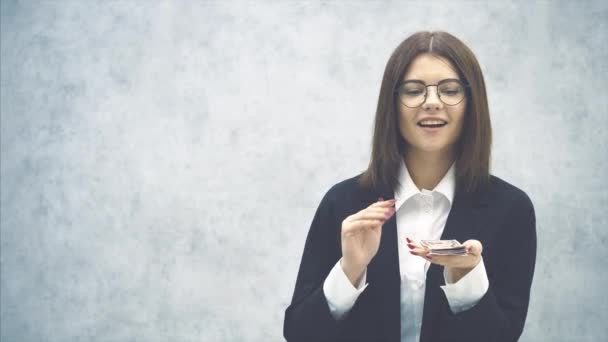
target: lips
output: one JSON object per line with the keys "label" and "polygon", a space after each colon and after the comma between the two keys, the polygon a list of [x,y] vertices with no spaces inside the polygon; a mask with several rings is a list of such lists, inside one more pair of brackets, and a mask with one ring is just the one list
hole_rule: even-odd
{"label": "lips", "polygon": [[439,128],[445,126],[448,122],[442,118],[438,116],[427,116],[421,118],[417,121],[417,125],[420,127],[425,128]]}
{"label": "lips", "polygon": [[423,121],[421,121],[416,124],[420,127],[427,128],[439,128],[444,126],[447,125],[447,122],[443,121],[440,122],[426,123],[423,124]]}

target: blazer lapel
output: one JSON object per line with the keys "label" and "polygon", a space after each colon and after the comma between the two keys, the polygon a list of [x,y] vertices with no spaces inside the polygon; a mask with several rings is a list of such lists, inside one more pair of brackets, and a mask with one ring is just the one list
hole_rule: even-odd
{"label": "blazer lapel", "polygon": [[[396,220],[395,215],[383,225],[379,250],[368,266],[368,279],[370,286],[374,286],[378,294],[380,294],[380,312],[384,326],[385,341],[400,341],[400,274],[398,253]],[[393,199],[395,195],[391,192],[380,192],[376,194],[371,194],[371,198],[364,200],[366,207],[377,201],[378,197],[382,197],[386,200]]]}
{"label": "blazer lapel", "polygon": [[[477,232],[479,228],[479,222],[480,208],[483,204],[482,199],[461,193],[457,192],[442,234],[441,239],[445,240],[454,239],[462,243],[467,240],[475,238]],[[441,306],[443,291],[440,286],[445,284],[443,273],[444,267],[436,264],[431,264],[427,272],[426,279],[426,289],[424,303],[423,319],[420,340],[425,341],[429,340],[433,334],[432,333],[436,328],[433,324]]]}

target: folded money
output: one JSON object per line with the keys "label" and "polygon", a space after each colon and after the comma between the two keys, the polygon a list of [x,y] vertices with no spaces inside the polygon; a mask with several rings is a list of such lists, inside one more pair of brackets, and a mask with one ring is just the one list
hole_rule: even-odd
{"label": "folded money", "polygon": [[428,249],[431,254],[438,255],[466,255],[465,246],[461,244],[456,240],[420,240],[420,244],[424,247]]}

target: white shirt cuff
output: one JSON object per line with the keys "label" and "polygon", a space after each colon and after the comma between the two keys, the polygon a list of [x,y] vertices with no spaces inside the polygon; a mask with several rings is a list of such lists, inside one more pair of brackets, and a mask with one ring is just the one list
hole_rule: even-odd
{"label": "white shirt cuff", "polygon": [[480,262],[470,271],[458,281],[455,283],[452,282],[452,276],[446,267],[444,270],[444,278],[446,285],[442,286],[441,287],[445,294],[452,312],[457,313],[467,310],[475,306],[488,290],[489,286],[489,282],[482,257]]}
{"label": "white shirt cuff", "polygon": [[366,278],[367,268],[364,272],[359,283],[356,288],[352,284],[344,272],[340,264],[340,259],[329,273],[323,284],[323,291],[332,315],[335,319],[339,320],[343,318],[354,305],[358,297],[365,289],[367,287]]}

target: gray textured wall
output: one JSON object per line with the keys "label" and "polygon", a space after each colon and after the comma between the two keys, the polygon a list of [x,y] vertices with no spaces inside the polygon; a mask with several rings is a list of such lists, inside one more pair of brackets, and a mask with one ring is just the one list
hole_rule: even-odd
{"label": "gray textured wall", "polygon": [[526,190],[536,206],[539,249],[530,310],[523,341],[598,341],[608,336],[608,298],[604,289],[608,281],[608,191],[605,178],[608,173],[607,32],[608,6],[601,1],[481,2],[466,1],[432,2],[238,2],[58,1],[1,1],[1,340],[8,341],[281,341],[284,310],[290,301],[307,230],[320,199],[330,186],[361,171],[367,165],[372,123],[383,68],[394,47],[409,34],[422,29],[444,29],[463,39],[474,50],[485,72],[494,130],[493,173]]}

